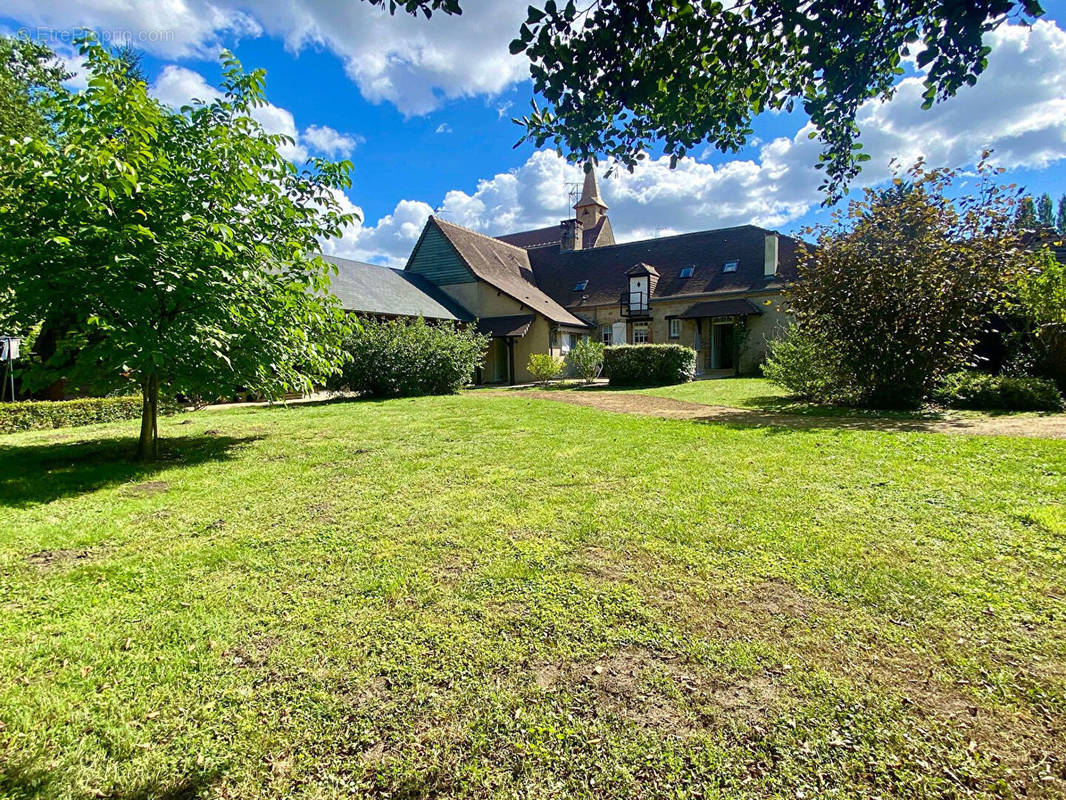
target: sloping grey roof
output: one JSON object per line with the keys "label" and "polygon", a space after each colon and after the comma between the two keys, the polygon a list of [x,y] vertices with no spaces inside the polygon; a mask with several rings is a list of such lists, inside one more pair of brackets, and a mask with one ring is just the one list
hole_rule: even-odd
{"label": "sloping grey roof", "polygon": [[404,271],[323,254],[323,259],[337,266],[337,274],[331,277],[331,290],[338,298],[346,311],[376,315],[422,317],[428,319],[463,321],[474,320],[472,314],[422,276]]}
{"label": "sloping grey roof", "polygon": [[536,285],[526,250],[432,216],[427,220],[427,226],[436,225],[474,275],[553,322],[583,328],[590,326],[569,312]]}
{"label": "sloping grey roof", "polygon": [[703,302],[695,304],[677,316],[682,319],[709,318],[731,316],[741,316],[762,314],[761,310],[747,299],[739,298]]}
{"label": "sloping grey roof", "polygon": [[512,337],[523,337],[536,318],[531,315],[515,315],[483,318],[478,320],[476,326],[478,332],[495,338]]}
{"label": "sloping grey roof", "polygon": [[[779,265],[777,276],[764,276],[764,238],[771,231],[750,225],[735,227],[631,242],[577,251],[561,251],[557,248],[534,248],[527,251],[539,287],[548,295],[555,298],[572,310],[582,307],[618,303],[620,295],[628,289],[627,271],[639,262],[654,267],[660,275],[650,300],[709,294],[730,294],[780,290],[785,283],[796,279],[796,250],[801,242],[791,237],[779,235]],[[724,262],[734,260],[739,263],[736,272],[723,272]],[[585,290],[576,299],[573,287],[580,281],[588,281]],[[687,267],[694,269],[691,278],[681,278],[681,272]]]}
{"label": "sloping grey roof", "polygon": [[[551,246],[559,248],[561,241],[561,229],[560,224],[543,228],[501,235],[496,238],[509,244],[526,249]],[[604,216],[600,218],[596,225],[583,229],[583,242],[582,247],[586,249],[615,244],[613,233],[608,217]]]}

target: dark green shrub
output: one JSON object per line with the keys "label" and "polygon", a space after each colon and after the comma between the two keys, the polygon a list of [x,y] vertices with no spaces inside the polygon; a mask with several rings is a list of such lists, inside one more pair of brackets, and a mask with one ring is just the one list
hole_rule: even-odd
{"label": "dark green shrub", "polygon": [[607,347],[604,352],[604,370],[612,386],[644,386],[676,384],[692,380],[695,373],[696,353],[692,348],[675,344],[644,344],[640,345],[623,345]]}
{"label": "dark green shrub", "polygon": [[384,321],[365,319],[360,321],[358,329],[344,340],[344,348],[349,358],[339,374],[328,383],[330,389],[346,389],[374,397],[412,396],[455,393],[472,380],[475,369],[482,363],[489,338],[478,334],[471,328],[461,329],[450,323],[428,324],[423,319]]}
{"label": "dark green shrub", "polygon": [[762,368],[763,376],[800,397],[828,402],[845,402],[854,398],[857,393],[843,373],[838,359],[834,357],[835,351],[816,340],[813,336],[805,334],[795,326],[790,326],[781,337],[770,341]]}
{"label": "dark green shrub", "polygon": [[101,398],[84,398],[61,401],[29,401],[0,404],[0,433],[10,433],[15,431],[49,429],[140,418],[142,408],[142,398],[138,395]]}
{"label": "dark green shrub", "polygon": [[1034,377],[1016,377],[968,371],[951,373],[932,394],[930,400],[948,407],[964,409],[1019,411],[1063,411],[1064,401],[1053,381]]}

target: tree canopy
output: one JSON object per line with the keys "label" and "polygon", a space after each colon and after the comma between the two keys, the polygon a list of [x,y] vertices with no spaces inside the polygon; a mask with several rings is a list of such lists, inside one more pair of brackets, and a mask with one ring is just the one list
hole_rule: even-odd
{"label": "tree canopy", "polygon": [[44,362],[35,378],[39,384],[59,379],[99,391],[136,385],[144,397],[140,456],[153,457],[156,449],[156,416],[160,392],[210,398],[242,386],[269,396],[308,387],[311,381],[329,374],[340,360],[339,342],[346,327],[344,315],[328,291],[330,266],[315,254],[322,238],[338,236],[353,216],[344,212],[336,192],[348,186],[350,163],[312,159],[301,169],[278,154],[285,136],[267,134],[248,112],[264,102],[264,72],[245,72],[232,54],[223,54],[222,98],[174,110],[151,98],[124,60],[91,39],[81,44],[89,78],[85,92],[53,91],[43,104],[51,133],[8,142],[0,156],[0,279],[11,288],[17,318],[43,325],[37,348]]}
{"label": "tree canopy", "polygon": [[1026,233],[1015,225],[1016,190],[996,183],[997,172],[982,161],[978,168],[980,183],[968,193],[955,198],[956,171],[915,166],[888,191],[864,190],[864,199],[853,201],[827,225],[816,228],[814,247],[800,247],[797,281],[788,288],[787,303],[797,322],[796,333],[810,345],[793,347],[830,393],[844,389],[849,400],[880,407],[912,406],[920,402],[945,374],[968,364],[988,314],[1008,295],[1018,272],[1026,268]]}
{"label": "tree canopy", "polygon": [[954,94],[962,86],[975,84],[988,61],[985,35],[1010,18],[1029,23],[1044,12],[1038,0],[903,0],[875,3],[864,0],[745,0],[734,4],[711,0],[593,0],[589,4],[548,0],[540,8],[532,5],[510,52],[528,54],[535,89],[550,105],[521,118],[528,138],[539,146],[549,142],[577,161],[604,155],[632,168],[646,153],[659,148],[675,161],[705,141],[724,152],[737,150],[751,138],[753,117],[766,110],[804,108],[823,147],[818,166],[826,171],[823,187],[832,198],[842,192],[865,160],[855,116],[866,99],[891,97],[909,56],[925,71],[925,107]]}

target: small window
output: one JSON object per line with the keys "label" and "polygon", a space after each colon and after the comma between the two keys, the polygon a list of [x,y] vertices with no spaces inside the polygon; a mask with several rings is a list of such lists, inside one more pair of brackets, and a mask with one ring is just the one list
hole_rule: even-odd
{"label": "small window", "polygon": [[674,339],[679,339],[681,334],[681,320],[676,318],[669,320],[669,338]]}
{"label": "small window", "polygon": [[738,260],[732,260],[730,261],[726,261],[723,266],[723,273],[733,273],[737,272],[738,266]]}
{"label": "small window", "polygon": [[573,291],[584,291],[588,284],[588,280],[582,280],[575,284]]}
{"label": "small window", "polygon": [[649,342],[649,331],[647,323],[635,323],[633,326],[633,344],[644,344]]}
{"label": "small window", "polygon": [[694,273],[694,267],[690,266],[682,268],[680,275],[680,279],[687,279],[692,277]]}
{"label": "small window", "polygon": [[601,340],[603,344],[609,346],[612,344],[613,332],[613,326],[609,325],[604,325],[601,329]]}

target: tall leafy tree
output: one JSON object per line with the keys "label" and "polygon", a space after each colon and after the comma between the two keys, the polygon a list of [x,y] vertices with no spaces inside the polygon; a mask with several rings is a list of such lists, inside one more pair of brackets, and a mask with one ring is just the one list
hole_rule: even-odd
{"label": "tall leafy tree", "polygon": [[1055,225],[1057,232],[1061,235],[1066,236],[1066,194],[1063,194],[1058,201]]}
{"label": "tall leafy tree", "polygon": [[1025,230],[1034,230],[1037,226],[1037,218],[1036,205],[1034,199],[1030,196],[1023,196],[1018,203],[1015,218],[1016,227]]}
{"label": "tall leafy tree", "polygon": [[907,191],[877,192],[868,189],[829,225],[817,229],[815,247],[801,249],[798,267],[800,279],[788,290],[788,303],[797,320],[798,333],[815,346],[804,350],[804,357],[818,356],[817,374],[830,374],[853,395],[851,399],[877,406],[911,406],[920,402],[945,373],[965,365],[981,332],[986,314],[1007,292],[1019,265],[1024,263],[1023,233],[1014,224],[1014,194],[994,180],[997,172],[982,161],[980,187],[955,200],[954,171],[916,166],[910,171]]}
{"label": "tall leafy tree", "polygon": [[12,143],[0,153],[0,280],[14,288],[15,305],[23,318],[41,320],[44,364],[39,381],[63,378],[74,385],[113,388],[135,383],[143,397],[139,457],[152,459],[157,453],[157,414],[161,393],[213,397],[242,385],[269,396],[304,387],[334,370],[346,322],[328,289],[330,266],[315,254],[320,238],[338,236],[353,217],[343,211],[337,192],[349,185],[350,164],[312,160],[302,170],[278,154],[287,137],[266,134],[249,112],[265,102],[263,71],[245,72],[233,55],[223,54],[222,98],[174,111],[151,98],[143,81],[131,79],[128,64],[91,39],[81,45],[90,78],[85,92],[56,91],[49,100],[48,119],[57,136]]}
{"label": "tall leafy tree", "polygon": [[1054,227],[1053,201],[1048,193],[1044,193],[1038,200],[1036,214],[1037,222],[1041,227],[1050,229]]}
{"label": "tall leafy tree", "polygon": [[987,64],[986,34],[1011,18],[1028,23],[1044,13],[1038,0],[893,0],[746,0],[732,4],[718,0],[591,0],[550,0],[531,8],[510,51],[529,55],[534,86],[550,105],[522,118],[527,138],[539,146],[549,141],[579,162],[604,153],[631,168],[649,151],[660,148],[675,160],[705,141],[724,151],[734,151],[750,140],[754,116],[766,110],[804,108],[824,149],[818,166],[825,169],[824,187],[833,197],[857,174],[863,159],[856,118],[860,105],[869,98],[890,98],[909,53],[925,71],[925,107],[954,94],[962,86],[975,84]]}
{"label": "tall leafy tree", "polygon": [[60,82],[68,76],[61,64],[47,46],[24,37],[0,37],[0,142],[27,136],[46,135],[45,123],[38,105],[38,99],[44,93],[59,90]]}

